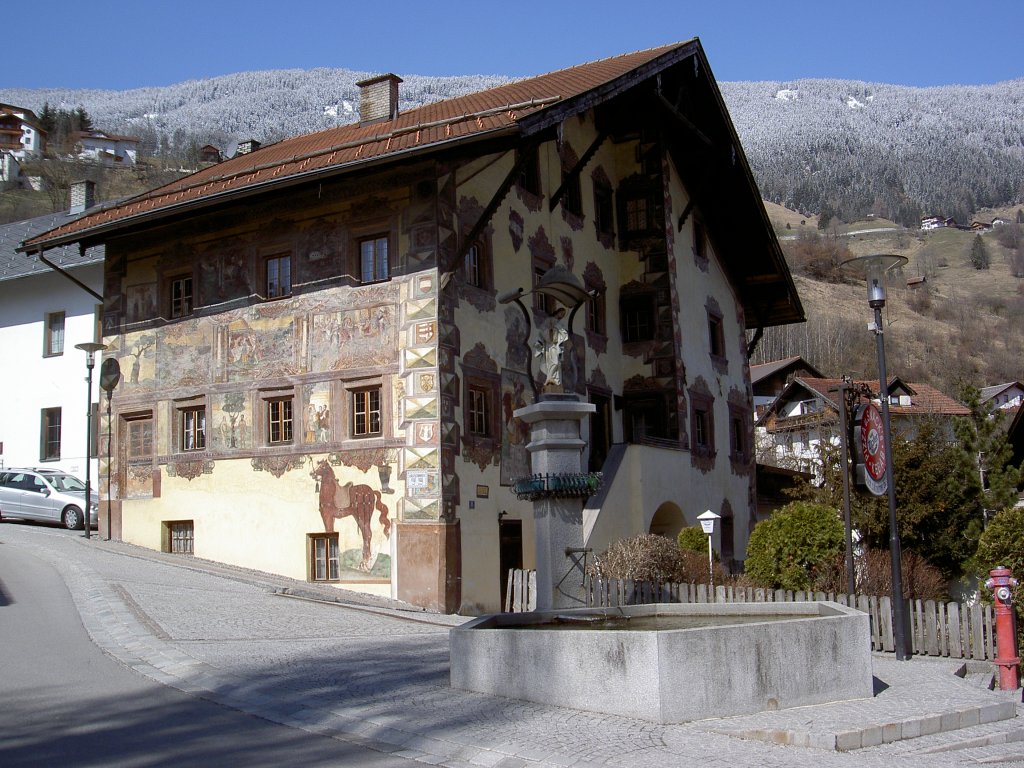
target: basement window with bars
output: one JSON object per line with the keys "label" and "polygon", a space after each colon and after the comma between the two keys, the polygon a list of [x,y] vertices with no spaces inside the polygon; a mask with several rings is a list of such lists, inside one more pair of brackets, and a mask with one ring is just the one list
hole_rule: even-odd
{"label": "basement window with bars", "polygon": [[174,554],[194,555],[194,523],[191,519],[182,521],[172,521],[164,523],[164,551]]}

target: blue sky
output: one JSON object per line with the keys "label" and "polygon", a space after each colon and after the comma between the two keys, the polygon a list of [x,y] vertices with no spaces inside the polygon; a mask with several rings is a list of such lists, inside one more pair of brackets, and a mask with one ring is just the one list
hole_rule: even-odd
{"label": "blue sky", "polygon": [[782,80],[829,77],[920,86],[992,83],[1024,77],[1024,4],[1019,0],[736,0],[514,0],[436,1],[264,0],[51,0],[41,5],[19,1],[4,9],[4,66],[0,72],[0,87],[125,89],[170,84],[247,70],[328,67],[410,75],[498,74],[512,76],[534,75],[596,59],[700,36],[717,80]]}

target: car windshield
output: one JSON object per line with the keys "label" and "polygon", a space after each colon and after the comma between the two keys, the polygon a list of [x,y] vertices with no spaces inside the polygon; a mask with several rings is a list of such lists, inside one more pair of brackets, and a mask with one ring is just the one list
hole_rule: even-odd
{"label": "car windshield", "polygon": [[59,491],[64,492],[82,492],[86,489],[83,482],[74,476],[66,474],[49,474],[44,477]]}

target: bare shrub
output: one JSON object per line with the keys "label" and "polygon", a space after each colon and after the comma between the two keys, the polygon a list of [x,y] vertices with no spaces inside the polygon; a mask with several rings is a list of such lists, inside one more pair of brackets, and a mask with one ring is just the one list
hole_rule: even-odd
{"label": "bare shrub", "polygon": [[[661,583],[676,582],[706,582],[709,574],[707,556],[696,552],[688,552],[681,550],[676,542],[661,536],[650,534],[643,534],[615,542],[588,567],[590,575],[597,577]],[[725,574],[720,564],[715,563],[715,578],[717,583],[724,583]]]}
{"label": "bare shrub", "polygon": [[785,242],[783,248],[787,261],[794,272],[832,283],[842,283],[848,281],[850,277],[841,270],[841,263],[852,256],[848,248],[835,237],[825,237],[813,232],[803,232],[794,240]]}
{"label": "bare shrub", "polygon": [[[905,598],[920,599],[948,599],[948,584],[938,569],[931,565],[923,558],[911,551],[903,551],[901,556],[903,592]],[[866,550],[855,565],[857,572],[857,589],[860,594],[877,595],[890,595],[892,591],[891,557],[889,552],[884,550]]]}

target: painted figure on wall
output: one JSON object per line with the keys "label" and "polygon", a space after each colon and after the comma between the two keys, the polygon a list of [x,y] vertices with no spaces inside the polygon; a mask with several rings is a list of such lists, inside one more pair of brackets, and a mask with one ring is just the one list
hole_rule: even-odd
{"label": "painted figure on wall", "polygon": [[526,374],[503,368],[501,382],[501,411],[505,437],[502,441],[500,481],[502,485],[510,485],[517,479],[530,473],[530,456],[526,448],[529,438],[529,425],[513,416],[514,411],[529,404],[533,400],[529,381]]}
{"label": "painted figure on wall", "polygon": [[322,382],[305,386],[304,437],[304,443],[310,444],[331,442],[331,432],[330,387],[328,382]]}
{"label": "painted figure on wall", "polygon": [[338,481],[333,469],[327,459],[321,459],[310,474],[317,482],[319,497],[319,509],[326,533],[334,533],[334,520],[351,516],[355,521],[362,538],[362,559],[358,567],[364,571],[370,571],[373,565],[371,544],[372,540],[371,521],[375,509],[380,512],[378,521],[383,526],[385,538],[390,538],[391,523],[387,506],[382,501],[381,493],[364,484],[356,485],[350,481],[342,484]]}

